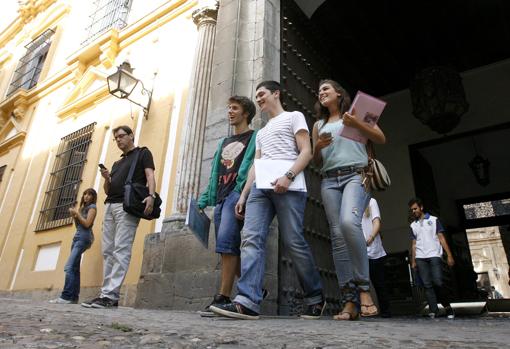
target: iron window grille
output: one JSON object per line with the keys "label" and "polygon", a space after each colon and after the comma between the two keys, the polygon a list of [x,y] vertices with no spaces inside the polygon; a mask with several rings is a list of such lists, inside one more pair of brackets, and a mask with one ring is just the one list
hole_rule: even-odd
{"label": "iron window grille", "polygon": [[24,47],[28,50],[20,60],[15,70],[14,75],[7,93],[7,98],[18,90],[22,88],[28,90],[35,86],[36,86],[50,47],[51,45],[51,39],[55,32],[51,29],[47,29],[47,30],[31,42]]}
{"label": "iron window grille", "polygon": [[82,42],[82,46],[87,44],[110,29],[114,28],[119,30],[123,28],[127,25],[127,17],[131,7],[132,0],[96,0],[93,2],[94,10],[90,16],[90,25],[86,28],[87,38]]}
{"label": "iron window grille", "polygon": [[0,182],[2,182],[3,178],[3,176],[5,172],[7,165],[4,165],[0,167]]}
{"label": "iron window grille", "polygon": [[68,209],[76,204],[77,198],[77,194],[80,184],[88,150],[96,123],[93,123],[62,138],[57,152],[44,200],[35,231],[47,230],[69,224],[73,222]]}

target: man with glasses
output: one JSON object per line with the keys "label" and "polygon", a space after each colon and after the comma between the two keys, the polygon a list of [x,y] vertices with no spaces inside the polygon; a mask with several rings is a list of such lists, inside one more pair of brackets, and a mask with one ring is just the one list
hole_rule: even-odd
{"label": "man with glasses", "polygon": [[132,180],[133,182],[148,186],[150,195],[143,200],[145,204],[145,214],[150,214],[153,209],[155,193],[154,163],[152,153],[145,147],[135,147],[134,142],[134,134],[130,127],[123,125],[113,129],[114,141],[122,152],[121,159],[113,164],[111,172],[101,164],[101,174],[105,180],[103,187],[107,196],[105,202],[105,214],[103,222],[102,250],[103,254],[103,282],[100,296],[90,301],[85,302],[80,305],[89,308],[106,308],[117,307],[121,288],[129,267],[133,242],[140,218],[123,211],[124,189],[125,182],[135,155],[139,153]]}

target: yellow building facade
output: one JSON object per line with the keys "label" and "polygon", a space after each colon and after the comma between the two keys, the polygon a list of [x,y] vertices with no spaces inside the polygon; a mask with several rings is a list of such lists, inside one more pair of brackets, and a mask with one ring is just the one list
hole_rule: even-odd
{"label": "yellow building facade", "polygon": [[[102,282],[101,227],[105,196],[97,164],[103,163],[109,168],[122,155],[112,138],[111,129],[120,125],[129,125],[134,131],[136,144],[149,147],[154,157],[157,188],[164,202],[160,219],[140,222],[133,248],[131,264],[125,283],[124,302],[131,303],[130,289],[137,285],[142,262],[143,244],[145,234],[160,231],[164,217],[172,213],[176,192],[176,174],[187,106],[188,91],[197,44],[197,29],[191,14],[200,6],[197,0],[93,1],[65,0],[29,0],[20,2],[17,18],[0,32],[0,291],[61,290],[64,282],[64,266],[69,254],[75,228],[67,213],[67,208],[79,199],[86,188],[93,187],[98,193],[98,213],[94,226],[95,242],[82,258],[81,286],[95,292]],[[133,74],[153,93],[149,112],[146,118],[141,106],[110,96],[106,80],[123,61],[129,61],[134,70]],[[136,97],[146,104],[141,93]]]}

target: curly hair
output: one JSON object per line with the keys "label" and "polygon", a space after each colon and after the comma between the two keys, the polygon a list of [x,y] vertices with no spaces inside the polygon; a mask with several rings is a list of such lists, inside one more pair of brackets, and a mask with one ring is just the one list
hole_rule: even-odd
{"label": "curly hair", "polygon": [[247,117],[248,124],[250,124],[256,113],[256,109],[255,104],[247,97],[234,95],[236,96],[231,96],[228,100],[229,103],[236,103],[240,105],[243,111],[248,113],[248,119]]}

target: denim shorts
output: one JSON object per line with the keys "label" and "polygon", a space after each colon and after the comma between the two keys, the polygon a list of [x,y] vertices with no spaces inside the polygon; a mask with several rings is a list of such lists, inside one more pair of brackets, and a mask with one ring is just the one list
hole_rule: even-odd
{"label": "denim shorts", "polygon": [[214,218],[216,242],[216,253],[240,256],[240,247],[241,239],[240,234],[243,224],[243,220],[238,220],[235,216],[235,206],[240,196],[239,192],[233,191],[226,196],[222,202],[217,204],[214,210]]}

